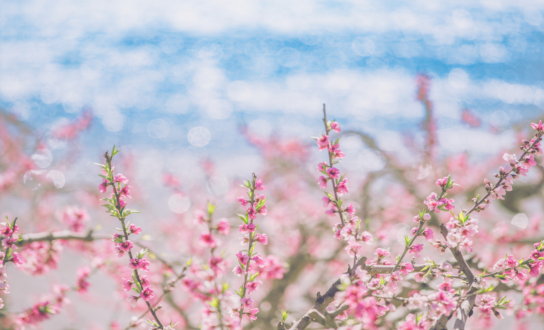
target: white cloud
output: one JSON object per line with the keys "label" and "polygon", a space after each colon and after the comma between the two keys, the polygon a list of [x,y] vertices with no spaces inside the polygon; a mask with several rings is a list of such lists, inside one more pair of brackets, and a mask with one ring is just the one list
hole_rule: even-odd
{"label": "white cloud", "polygon": [[[216,1],[159,1],[127,0],[114,2],[101,0],[89,1],[34,1],[6,4],[0,14],[0,39],[4,35],[0,48],[0,99],[17,104],[21,113],[31,112],[25,102],[36,97],[46,104],[61,104],[68,113],[90,104],[109,131],[120,131],[125,122],[127,108],[139,110],[154,109],[180,115],[197,110],[209,118],[226,119],[235,111],[250,111],[318,114],[322,103],[328,103],[338,114],[366,119],[381,116],[412,118],[422,116],[422,106],[414,100],[415,86],[413,75],[401,69],[390,68],[358,71],[345,64],[350,61],[366,61],[367,67],[380,56],[393,54],[400,58],[431,56],[421,45],[426,44],[436,47],[439,58],[450,64],[497,63],[509,60],[513,53],[523,52],[528,43],[517,35],[523,25],[540,26],[544,4],[534,1],[464,1],[447,4],[419,1],[393,8],[379,1],[345,1],[336,7],[311,0],[264,2],[250,0]],[[462,100],[486,99],[497,100],[510,104],[529,104],[544,105],[544,91],[536,86],[517,85],[498,80],[476,81],[459,68],[434,81],[431,91],[434,102],[451,110]],[[262,39],[249,39],[231,44],[205,39],[191,44],[178,36],[235,37],[241,31],[259,34]],[[230,77],[223,62],[231,56],[246,54],[245,70],[250,72],[249,78]],[[290,47],[282,41],[285,36],[298,38],[307,45],[322,44],[326,51],[321,54],[306,52]],[[133,36],[150,39],[163,29],[169,33],[166,39],[131,47],[124,45],[124,39]],[[401,32],[389,47],[380,36],[390,32]],[[353,37],[343,39],[325,36],[342,32]],[[502,43],[504,36],[511,34],[507,48]],[[279,69],[291,71],[281,77],[275,74]],[[459,46],[459,40],[470,42]],[[168,85],[168,93],[160,89]]]}

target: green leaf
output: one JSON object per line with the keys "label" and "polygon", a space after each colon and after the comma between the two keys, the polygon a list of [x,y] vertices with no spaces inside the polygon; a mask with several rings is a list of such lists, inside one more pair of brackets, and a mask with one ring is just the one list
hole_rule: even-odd
{"label": "green leaf", "polygon": [[245,215],[237,214],[237,215],[240,219],[241,220],[246,224],[248,224],[248,221],[247,214]]}
{"label": "green leaf", "polygon": [[405,235],[405,245],[408,246],[409,246],[410,242],[410,239],[408,235]]}
{"label": "green leaf", "polygon": [[256,243],[253,243],[249,251],[249,255],[251,256],[256,245]]}
{"label": "green leaf", "polygon": [[210,216],[213,215],[214,212],[216,207],[213,203],[208,203],[208,213]]}
{"label": "green leaf", "polygon": [[282,316],[282,322],[285,323],[289,314],[286,310],[282,310],[281,314]]}
{"label": "green leaf", "polygon": [[261,272],[259,272],[255,273],[256,274],[250,276],[250,281],[254,281],[259,274]]}
{"label": "green leaf", "polygon": [[210,302],[209,300],[209,305],[215,308],[217,308],[219,303],[218,299],[214,297]]}
{"label": "green leaf", "polygon": [[127,216],[131,214],[140,213],[142,212],[136,210],[130,209],[124,209],[123,213],[126,217]]}
{"label": "green leaf", "polygon": [[138,260],[139,259],[143,258],[149,251],[148,249],[141,249],[137,256]]}

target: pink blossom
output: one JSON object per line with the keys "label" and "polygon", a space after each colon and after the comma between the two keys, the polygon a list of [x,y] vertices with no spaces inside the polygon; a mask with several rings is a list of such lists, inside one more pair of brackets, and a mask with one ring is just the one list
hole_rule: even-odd
{"label": "pink blossom", "polygon": [[256,213],[257,215],[256,209],[252,206],[251,206],[246,209],[246,210],[248,217],[248,218],[253,220],[256,219]]}
{"label": "pink blossom", "polygon": [[338,148],[340,147],[338,143],[330,147],[329,146],[329,151],[332,155],[333,159],[341,159],[345,157],[345,154]]}
{"label": "pink blossom", "polygon": [[79,268],[77,272],[78,273],[77,282],[77,292],[82,293],[87,292],[87,290],[90,285],[90,284],[87,279],[90,276],[91,270],[89,267],[85,266],[80,268]]}
{"label": "pink blossom", "polygon": [[450,231],[447,236],[446,238],[448,245],[448,246],[453,248],[457,247],[462,240],[461,234],[455,231]]}
{"label": "pink blossom", "polygon": [[439,179],[437,180],[435,184],[440,187],[442,188],[446,188],[445,187],[448,181],[448,177],[443,177],[445,178]]}
{"label": "pink blossom", "polygon": [[455,291],[452,287],[453,281],[449,278],[445,277],[443,280],[443,283],[442,283],[438,286],[439,290],[446,291],[451,293],[455,293]]}
{"label": "pink blossom", "polygon": [[413,272],[414,270],[413,264],[409,262],[402,264],[399,265],[399,268],[402,274],[405,276],[410,272]]}
{"label": "pink blossom", "polygon": [[131,186],[127,185],[126,184],[119,192],[121,197],[125,197],[132,198],[130,194],[130,190]]}
{"label": "pink blossom", "polygon": [[243,197],[239,197],[238,196],[237,201],[240,202],[243,207],[246,207],[249,201],[243,198]]}
{"label": "pink blossom", "polygon": [[337,192],[340,196],[341,195],[345,193],[349,193],[348,192],[347,180],[345,179],[338,184],[337,188]]}
{"label": "pink blossom", "polygon": [[513,166],[518,162],[517,158],[515,154],[510,154],[506,153],[501,157],[506,161],[508,161],[511,166]]}
{"label": "pink blossom", "polygon": [[259,309],[257,308],[252,308],[251,310],[250,308],[250,313],[248,315],[249,317],[252,322],[258,318],[255,316],[259,311]]}
{"label": "pink blossom", "polygon": [[233,269],[233,272],[239,276],[240,276],[244,274],[246,273],[244,271],[239,265],[237,266]]}
{"label": "pink blossom", "polygon": [[330,178],[334,179],[338,179],[340,171],[337,169],[333,167],[331,167],[326,170],[326,171]]}
{"label": "pink blossom", "polygon": [[265,185],[264,187],[263,184],[263,180],[261,179],[256,179],[255,184],[255,190],[257,190],[261,191],[266,189]]}
{"label": "pink blossom", "polygon": [[349,240],[351,241],[348,241],[348,245],[345,247],[345,251],[347,252],[349,256],[353,257],[359,254],[359,253],[362,249],[362,246],[357,242],[353,240]]}
{"label": "pink blossom", "polygon": [[340,133],[341,129],[339,124],[336,122],[331,122],[330,127],[330,129],[336,131],[338,133]]}
{"label": "pink blossom", "polygon": [[267,215],[267,212],[266,205],[261,206],[258,210],[257,213],[263,215],[263,216]]}
{"label": "pink blossom", "polygon": [[268,243],[268,238],[266,234],[262,234],[256,233],[254,239],[255,241],[259,242],[264,245],[267,245]]}
{"label": "pink blossom", "polygon": [[149,287],[147,287],[143,289],[140,294],[140,299],[141,297],[144,301],[148,301],[151,299],[155,296],[152,289]]}
{"label": "pink blossom", "polygon": [[127,280],[123,278],[122,281],[123,279],[123,287],[125,291],[130,291],[132,287],[132,285],[135,283],[131,280]]}
{"label": "pink blossom", "polygon": [[205,214],[204,211],[198,209],[194,211],[193,215],[196,221],[196,223],[201,224],[205,224],[206,222]]}
{"label": "pink blossom", "polygon": [[287,271],[283,265],[280,261],[278,257],[269,254],[265,260],[265,265],[260,271],[259,276],[266,280],[267,279],[283,279],[283,274]]}
{"label": "pink blossom", "polygon": [[439,204],[437,200],[437,197],[436,193],[433,192],[428,196],[424,202],[424,204],[426,204],[430,212],[431,211],[439,212],[438,205],[439,207]]}
{"label": "pink blossom", "polygon": [[145,275],[141,275],[140,277],[140,281],[143,288],[151,286],[150,285],[150,283],[148,277]]}
{"label": "pink blossom", "polygon": [[16,265],[22,265],[24,261],[24,259],[20,256],[18,252],[13,252],[12,255],[12,262]]}
{"label": "pink blossom", "polygon": [[317,169],[319,170],[317,171],[323,172],[321,171],[326,171],[326,170],[328,166],[325,162],[320,162],[322,163],[318,163]]}
{"label": "pink blossom", "polygon": [[532,154],[524,157],[524,162],[527,166],[531,167],[532,166],[536,166],[537,164],[535,160],[534,159],[534,155]]}
{"label": "pink blossom", "polygon": [[238,257],[238,261],[244,265],[246,265],[249,259],[249,256],[246,254],[242,254],[242,252],[240,251],[235,255]]}
{"label": "pink blossom", "polygon": [[332,200],[327,196],[323,196],[322,199],[323,203],[323,207],[328,207],[332,202]]}
{"label": "pink blossom", "polygon": [[330,216],[334,217],[336,212],[337,212],[337,207],[335,205],[331,205],[331,208],[330,209],[325,211],[325,215],[326,213],[329,217]]}
{"label": "pink blossom", "polygon": [[330,142],[329,137],[328,135],[321,135],[317,140],[318,149],[320,150],[320,151],[325,149],[328,148]]}
{"label": "pink blossom", "polygon": [[141,258],[139,262],[140,268],[140,269],[145,271],[149,271],[149,265],[150,265],[149,261],[143,258]]}
{"label": "pink blossom", "polygon": [[544,263],[542,261],[539,261],[532,263],[529,265],[530,269],[529,274],[531,277],[535,277],[539,276],[541,267],[542,267]]}
{"label": "pink blossom", "polygon": [[119,200],[119,204],[121,209],[125,207],[126,207],[126,202],[124,200],[120,199]]}
{"label": "pink blossom", "polygon": [[428,240],[426,241],[430,241],[434,238],[434,234],[431,228],[428,228],[422,232],[422,236],[423,236]]}
{"label": "pink blossom", "polygon": [[540,120],[538,124],[532,123],[531,124],[532,128],[540,132],[544,131],[544,126],[541,120]]}
{"label": "pink blossom", "polygon": [[256,265],[261,268],[265,266],[265,260],[261,258],[259,253],[257,253],[257,254],[251,257],[251,259],[254,263]]}
{"label": "pink blossom", "polygon": [[245,297],[241,299],[241,303],[243,307],[247,307],[250,308],[252,306],[253,302],[253,300],[252,299],[248,297]]}
{"label": "pink blossom", "polygon": [[363,231],[360,236],[360,240],[368,245],[371,245],[373,242],[373,237],[369,232],[365,231]]}
{"label": "pink blossom", "polygon": [[101,193],[105,193],[107,190],[107,186],[108,188],[109,183],[105,178],[100,185],[99,183],[99,192]]}
{"label": "pink blossom", "polygon": [[245,286],[248,291],[248,294],[250,294],[258,290],[259,286],[263,284],[262,283],[261,281],[248,281]]}
{"label": "pink blossom", "polygon": [[243,224],[239,226],[239,232],[242,233],[251,233],[255,231],[256,227],[256,225],[252,223],[248,223],[250,224]]}
{"label": "pink blossom", "polygon": [[352,217],[355,215],[355,209],[353,205],[353,203],[350,203],[348,207],[345,209],[343,210],[346,212]]}
{"label": "pink blossom", "polygon": [[206,233],[201,235],[200,239],[202,243],[210,247],[210,248],[214,248],[217,247],[217,242],[214,237],[210,234],[206,234]]}
{"label": "pink blossom", "polygon": [[123,242],[119,244],[118,245],[119,249],[126,252],[130,251],[133,247],[133,243],[129,240]]}
{"label": "pink blossom", "polygon": [[223,218],[221,219],[220,219],[217,225],[218,234],[219,233],[223,235],[228,235],[230,232],[230,226],[227,219]]}
{"label": "pink blossom", "polygon": [[328,178],[324,177],[325,176],[320,176],[318,180],[318,185],[319,183],[320,188],[324,189],[327,188]]}
{"label": "pink blossom", "polygon": [[120,174],[116,174],[114,178],[114,183],[128,184],[127,183],[129,182],[127,178],[124,175]]}
{"label": "pink blossom", "polygon": [[519,163],[514,166],[514,171],[518,174],[525,176],[527,176],[527,174],[529,170],[529,168],[522,163]]}
{"label": "pink blossom", "polygon": [[132,234],[136,234],[136,235],[140,233],[141,233],[142,229],[134,224],[130,224],[129,229],[130,233]]}
{"label": "pink blossom", "polygon": [[209,263],[210,267],[214,272],[218,273],[222,273],[224,272],[226,267],[225,260],[220,256],[213,256],[215,257],[211,257]]}
{"label": "pink blossom", "polygon": [[134,258],[135,259],[131,259],[129,264],[130,268],[135,269],[140,269],[141,265],[140,264],[140,259]]}
{"label": "pink blossom", "polygon": [[421,252],[423,248],[423,244],[414,244],[409,250],[410,253],[414,253],[415,255],[419,257],[419,252]]}
{"label": "pink blossom", "polygon": [[385,257],[389,255],[390,254],[389,250],[380,248],[376,248],[374,255],[375,253],[380,259]]}

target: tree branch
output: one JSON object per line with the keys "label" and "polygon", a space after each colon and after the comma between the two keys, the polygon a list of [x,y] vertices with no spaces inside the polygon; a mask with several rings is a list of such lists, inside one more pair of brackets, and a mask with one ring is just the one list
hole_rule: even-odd
{"label": "tree branch", "polygon": [[[464,330],[466,322],[470,316],[470,313],[475,303],[476,297],[474,293],[479,290],[473,285],[476,279],[470,268],[464,258],[461,252],[456,248],[449,248],[458,263],[461,270],[467,278],[469,287],[470,288],[466,296],[468,298],[460,303],[462,304],[457,308],[457,318],[454,324],[454,330]],[[430,330],[441,330],[446,328],[446,324],[451,316],[442,315],[436,323]],[[446,238],[448,234],[448,230],[444,224],[441,224],[440,229],[442,235]]]}
{"label": "tree branch", "polygon": [[[290,330],[301,330],[306,329],[315,319],[319,324],[320,318],[317,319],[313,316],[321,315],[330,323],[329,319],[325,317],[324,313],[327,307],[334,299],[335,294],[340,291],[337,287],[341,284],[341,279],[336,280],[324,295],[318,294],[316,301],[312,307],[302,318],[295,322],[292,326],[288,328]],[[395,266],[393,265],[366,265],[367,257],[363,257],[358,260],[353,269],[348,269],[347,274],[353,275],[357,267],[360,267],[372,275],[377,274],[385,274],[392,273]],[[428,264],[419,264],[414,266],[414,272],[421,272]],[[286,329],[285,324],[280,322],[277,329]]]}

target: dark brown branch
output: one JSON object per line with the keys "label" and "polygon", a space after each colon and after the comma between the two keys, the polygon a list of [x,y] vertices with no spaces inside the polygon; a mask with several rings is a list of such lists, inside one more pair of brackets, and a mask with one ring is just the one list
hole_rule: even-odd
{"label": "dark brown branch", "polygon": [[83,241],[88,242],[105,239],[111,239],[111,235],[99,234],[94,234],[92,230],[86,233],[79,233],[71,231],[65,230],[64,231],[50,232],[35,233],[27,234],[22,235],[22,240],[16,243],[17,246],[21,246],[29,244],[34,242],[38,242],[42,241],[51,242],[55,240],[79,240]]}
{"label": "dark brown branch", "polygon": [[[475,293],[479,290],[473,285],[476,279],[470,268],[458,248],[450,248],[450,249],[460,268],[467,278],[469,288],[470,288],[464,300],[461,297],[461,304],[457,310],[457,318],[454,324],[454,329],[463,330],[468,319],[470,313],[475,303],[476,297]],[[445,328],[447,322],[451,316],[442,315],[437,322],[431,329],[434,330],[441,330]],[[441,233],[446,240],[449,231],[443,223],[441,226]]]}

